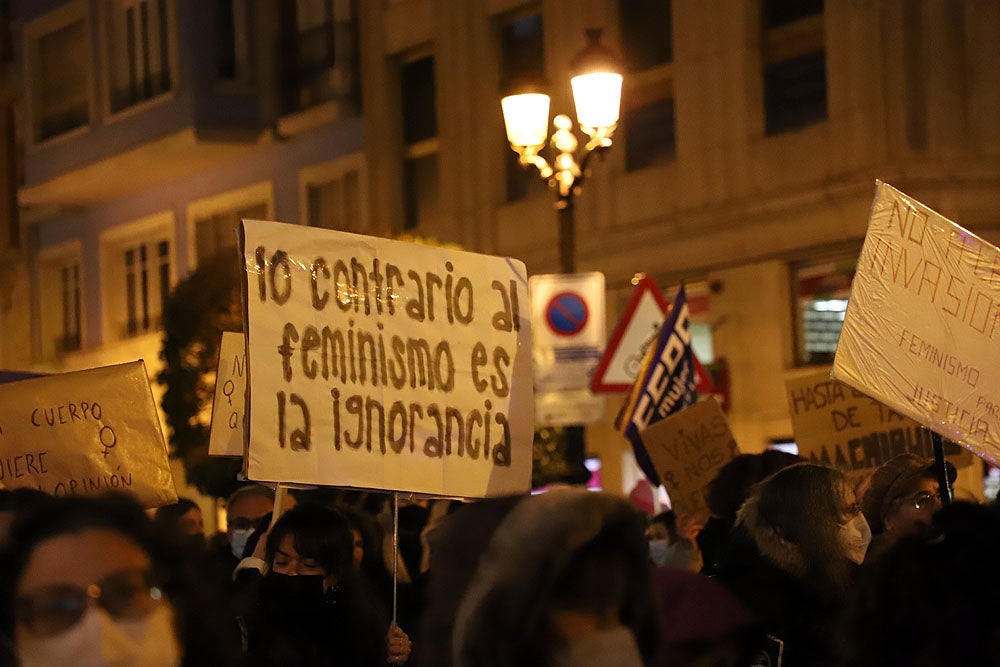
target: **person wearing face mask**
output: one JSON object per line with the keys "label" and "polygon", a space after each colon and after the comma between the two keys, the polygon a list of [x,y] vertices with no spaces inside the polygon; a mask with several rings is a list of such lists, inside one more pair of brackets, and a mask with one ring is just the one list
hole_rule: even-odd
{"label": "person wearing face mask", "polygon": [[655,651],[659,640],[659,620],[645,535],[645,518],[624,499],[610,494],[573,488],[562,488],[522,499],[500,522],[455,613],[452,664],[456,667],[504,667],[516,664],[543,667],[642,667]]}
{"label": "person wearing face mask", "polygon": [[5,664],[35,667],[70,665],[77,667],[179,667],[207,665],[221,667],[235,663],[235,640],[216,621],[222,618],[218,600],[208,597],[185,567],[186,558],[163,542],[140,507],[126,496],[52,499],[20,517],[11,530],[10,540],[0,559],[5,576],[0,587],[0,633],[9,652]]}
{"label": "person wearing face mask", "polygon": [[244,631],[247,662],[254,667],[373,667],[388,664],[405,664],[412,647],[408,636],[398,628],[390,628],[371,599],[366,597],[353,562],[353,535],[348,522],[338,511],[318,505],[305,503],[286,511],[272,526],[264,539],[264,569],[249,587],[248,603],[239,620]]}
{"label": "person wearing face mask", "polygon": [[[655,566],[662,567],[669,567],[698,572],[702,567],[702,561],[699,550],[693,540],[678,531],[676,514],[671,510],[666,510],[652,518],[646,532],[646,536],[649,541],[650,557]],[[696,524],[689,524],[689,528],[685,532],[689,534],[696,534],[700,526]]]}
{"label": "person wearing face mask", "polygon": [[835,665],[849,645],[845,632],[844,618],[860,564],[864,559],[871,533],[846,476],[838,470],[817,464],[801,463],[783,469],[758,484],[738,512],[735,534],[720,562],[719,579],[759,621],[771,638],[761,649],[773,659],[780,652],[784,667]]}

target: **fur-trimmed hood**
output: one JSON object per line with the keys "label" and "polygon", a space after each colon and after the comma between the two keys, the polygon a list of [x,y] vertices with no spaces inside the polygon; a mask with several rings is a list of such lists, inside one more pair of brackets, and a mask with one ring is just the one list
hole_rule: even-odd
{"label": "fur-trimmed hood", "polygon": [[806,573],[806,563],[799,548],[784,538],[779,530],[764,519],[759,512],[758,499],[756,495],[752,495],[744,503],[737,514],[736,527],[742,526],[754,543],[760,554],[779,567],[796,577],[803,577]]}

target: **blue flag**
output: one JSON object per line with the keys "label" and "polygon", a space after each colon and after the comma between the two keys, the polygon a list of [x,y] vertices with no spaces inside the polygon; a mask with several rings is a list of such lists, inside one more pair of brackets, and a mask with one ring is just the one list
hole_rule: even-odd
{"label": "blue flag", "polygon": [[657,472],[639,436],[645,428],[669,415],[695,403],[698,396],[696,389],[698,378],[692,346],[689,313],[684,286],[682,284],[667,318],[661,328],[653,345],[646,351],[639,373],[614,424],[631,442],[638,465],[649,480],[657,486],[661,483]]}

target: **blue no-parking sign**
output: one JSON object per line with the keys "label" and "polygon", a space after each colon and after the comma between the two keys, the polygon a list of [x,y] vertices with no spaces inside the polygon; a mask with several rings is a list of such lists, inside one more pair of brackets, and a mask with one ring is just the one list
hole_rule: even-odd
{"label": "blue no-parking sign", "polygon": [[536,399],[536,423],[552,425],[588,423],[602,419],[604,406],[603,398],[594,396],[589,387],[590,380],[602,355],[606,342],[605,307],[605,285],[603,273],[595,272],[576,274],[554,274],[533,276],[529,280],[531,302]]}
{"label": "blue no-parking sign", "polygon": [[558,293],[550,299],[545,311],[546,322],[553,333],[559,336],[575,336],[583,330],[589,319],[589,309],[583,296],[575,292],[568,291]]}

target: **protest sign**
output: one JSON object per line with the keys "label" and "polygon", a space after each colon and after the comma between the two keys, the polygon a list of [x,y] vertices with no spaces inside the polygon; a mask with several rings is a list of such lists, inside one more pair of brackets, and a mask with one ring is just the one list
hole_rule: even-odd
{"label": "protest sign", "polygon": [[[925,457],[934,457],[931,433],[918,423],[856,390],[830,378],[829,370],[823,370],[800,377],[786,380],[790,413],[794,432],[800,455],[813,461],[836,467],[846,472],[855,486],[881,465],[896,455],[910,453]],[[969,466],[975,459],[969,451],[953,443],[945,442],[945,455],[958,468]]]}
{"label": "protest sign", "polygon": [[244,435],[243,420],[245,405],[246,371],[245,340],[244,334],[233,332],[223,332],[220,347],[220,354],[214,395],[208,454],[212,456],[244,456]]}
{"label": "protest sign", "polygon": [[670,415],[642,430],[640,437],[669,495],[672,509],[677,513],[693,517],[701,521],[707,520],[709,512],[704,495],[704,488],[715,476],[720,468],[740,452],[722,410],[715,397],[709,397]]}
{"label": "protest sign", "polygon": [[92,495],[112,491],[130,492],[147,508],[173,504],[177,499],[158,416],[143,361],[30,379],[0,386],[0,482],[6,488],[32,487],[55,496]]}
{"label": "protest sign", "polygon": [[398,490],[447,496],[478,497],[527,491],[530,485],[533,408],[530,329],[526,272],[523,263],[511,259],[274,222],[244,220],[239,234],[246,269],[243,290],[247,338],[248,402],[246,475],[252,480]]}
{"label": "protest sign", "polygon": [[640,435],[648,426],[673,413],[697,402],[698,368],[691,344],[690,319],[685,290],[682,283],[669,314],[652,344],[646,350],[636,379],[615,420],[615,425],[632,444],[637,463],[647,478],[655,485],[662,483],[643,445]]}
{"label": "protest sign", "polygon": [[1000,375],[995,373],[1000,357],[1000,249],[992,245],[888,185],[878,181],[865,241],[858,264],[833,367],[834,377],[997,464],[1000,455]]}

